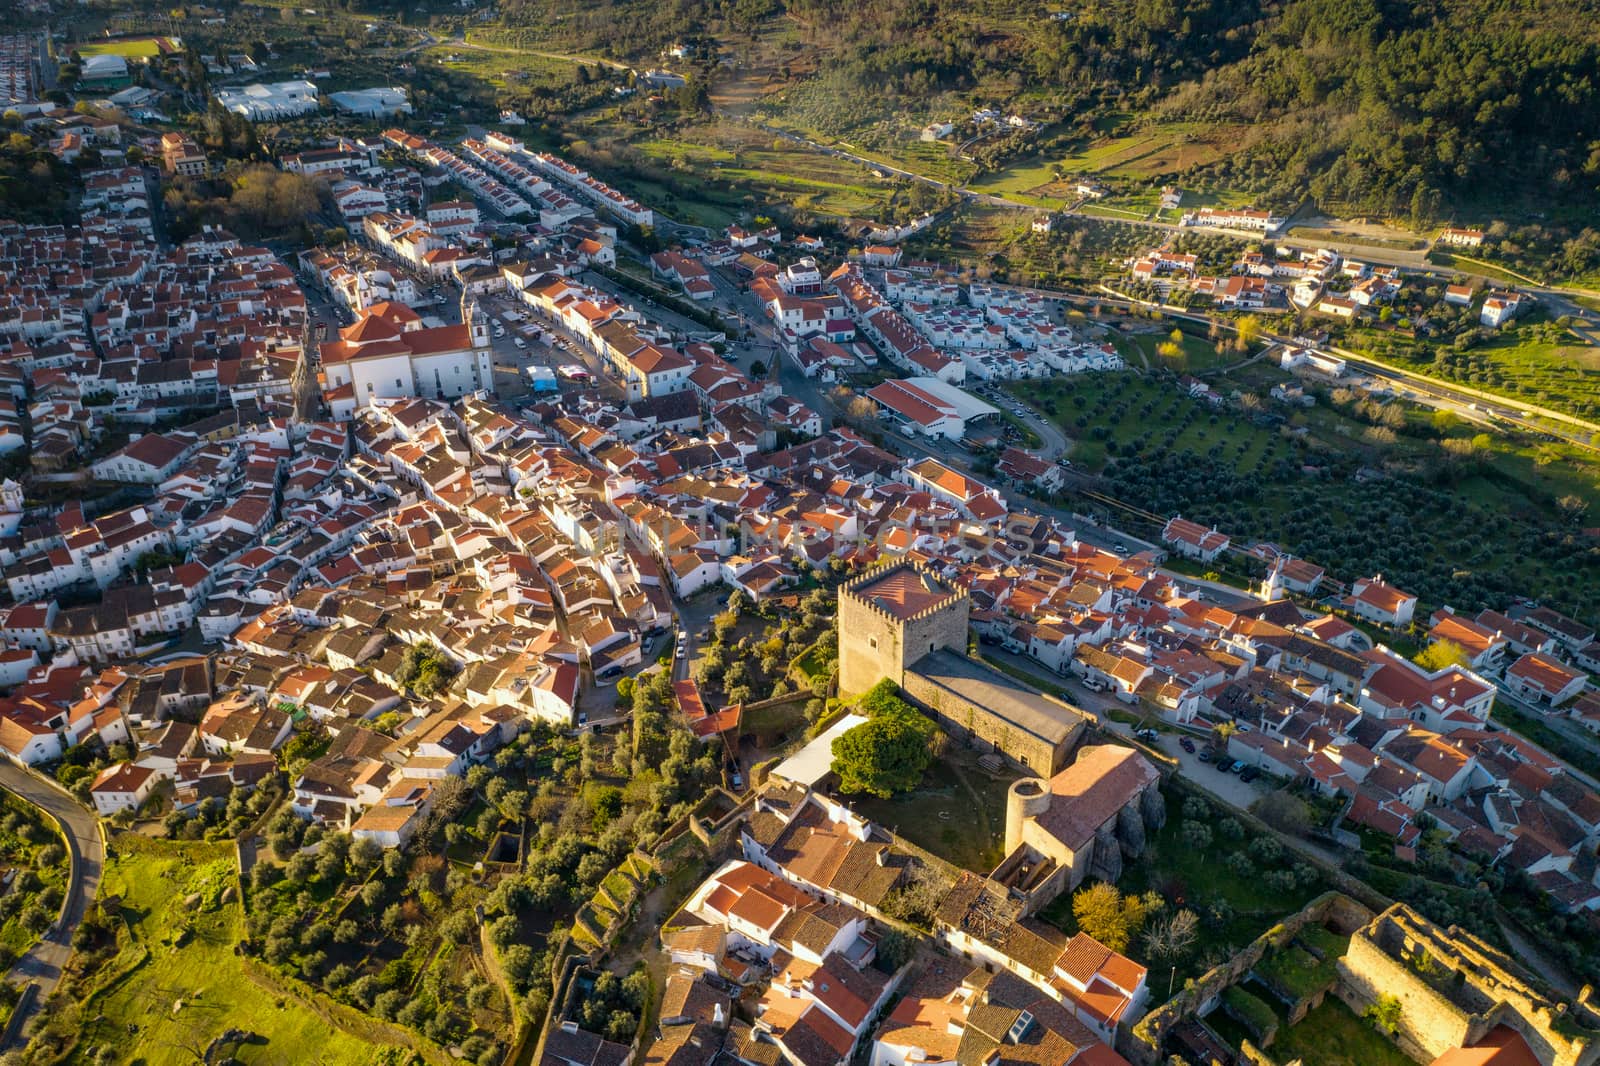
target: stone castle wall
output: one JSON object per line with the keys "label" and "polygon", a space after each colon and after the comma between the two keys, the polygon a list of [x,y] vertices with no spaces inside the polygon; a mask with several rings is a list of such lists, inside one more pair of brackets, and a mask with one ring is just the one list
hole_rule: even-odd
{"label": "stone castle wall", "polygon": [[903,685],[906,668],[932,650],[946,647],[960,654],[966,654],[970,600],[964,591],[948,602],[902,620],[854,591],[882,577],[891,567],[867,573],[841,586],[838,596],[839,694],[846,697],[866,691],[884,677]]}

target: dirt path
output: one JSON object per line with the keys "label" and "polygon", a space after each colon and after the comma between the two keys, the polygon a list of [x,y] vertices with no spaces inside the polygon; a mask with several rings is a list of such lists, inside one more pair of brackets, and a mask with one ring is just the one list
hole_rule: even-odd
{"label": "dirt path", "polygon": [[1196,377],[1225,376],[1262,360],[1275,346],[1269,345],[1254,355],[1238,362],[1221,367],[1217,367],[1196,373]]}

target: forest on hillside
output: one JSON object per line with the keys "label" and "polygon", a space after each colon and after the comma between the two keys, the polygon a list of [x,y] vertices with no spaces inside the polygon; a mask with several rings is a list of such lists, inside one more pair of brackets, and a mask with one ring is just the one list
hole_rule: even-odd
{"label": "forest on hillside", "polygon": [[827,51],[816,76],[857,93],[864,107],[914,110],[936,92],[969,92],[989,104],[998,90],[1020,102],[1082,122],[1115,110],[1141,120],[1241,124],[1247,129],[1236,149],[1202,174],[1284,204],[1309,197],[1343,212],[1411,216],[1421,223],[1462,213],[1585,213],[1593,208],[1600,168],[1600,0],[1094,0],[1081,6],[1014,0],[698,0],[504,0],[506,24],[560,32],[567,44],[625,57],[653,57],[669,44],[715,33],[726,49],[764,19],[785,15],[799,26],[806,42]]}

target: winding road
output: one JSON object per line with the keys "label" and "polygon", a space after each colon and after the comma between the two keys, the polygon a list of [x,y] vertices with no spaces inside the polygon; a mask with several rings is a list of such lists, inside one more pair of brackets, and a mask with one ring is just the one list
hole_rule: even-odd
{"label": "winding road", "polygon": [[[95,817],[77,800],[53,782],[0,759],[0,786],[51,815],[64,827],[70,863],[67,896],[61,916],[38,943],[20,958],[7,976],[18,983],[33,982],[39,987],[26,1013],[35,1015],[55,990],[72,951],[71,939],[98,891],[104,857],[102,843]],[[15,1030],[21,1035],[27,1031],[27,1018]],[[12,1042],[17,1047],[26,1043],[26,1036],[20,1036]]]}

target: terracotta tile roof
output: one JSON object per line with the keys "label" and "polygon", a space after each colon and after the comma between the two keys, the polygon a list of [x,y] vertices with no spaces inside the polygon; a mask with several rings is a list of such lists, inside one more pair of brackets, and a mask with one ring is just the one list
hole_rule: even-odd
{"label": "terracotta tile roof", "polygon": [[1087,845],[1100,827],[1159,777],[1158,771],[1137,750],[1119,745],[1090,745],[1081,749],[1074,763],[1055,775],[1049,783],[1052,798],[1049,806],[1037,819],[1039,826],[1074,851]]}

